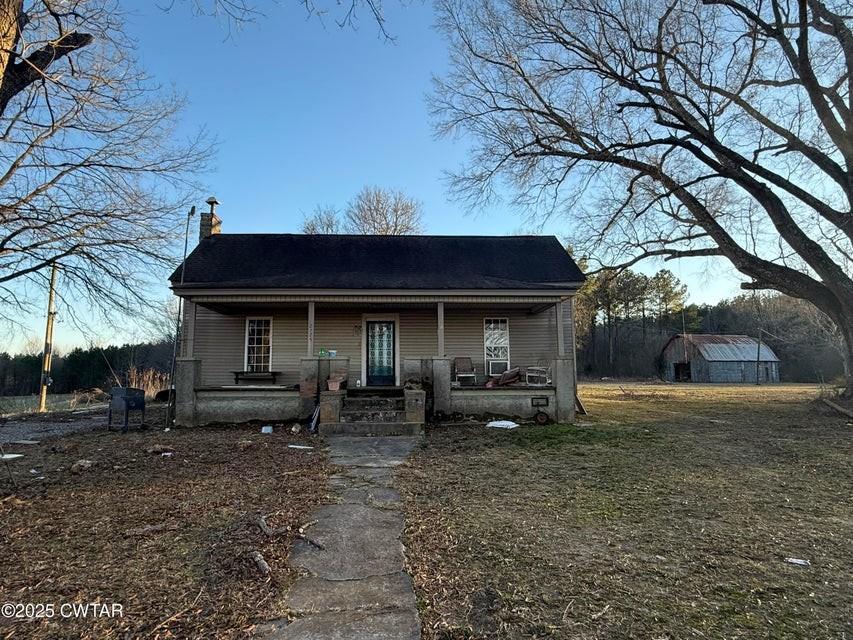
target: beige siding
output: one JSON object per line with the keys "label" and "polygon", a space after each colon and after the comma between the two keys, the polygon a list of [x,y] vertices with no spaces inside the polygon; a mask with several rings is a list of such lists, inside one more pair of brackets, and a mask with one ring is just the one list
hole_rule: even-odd
{"label": "beige siding", "polygon": [[[242,370],[245,365],[245,336],[246,316],[224,315],[197,305],[193,346],[193,357],[202,360],[201,374],[203,386],[217,386],[233,384],[233,371]],[[281,372],[278,384],[294,384],[298,382],[300,358],[306,353],[307,337],[307,314],[298,310],[283,312],[252,312],[252,317],[272,316],[272,370]]]}
{"label": "beige siding", "polygon": [[300,359],[307,354],[307,310],[294,309],[283,314],[280,310],[273,315],[272,364],[273,370],[280,371],[279,383],[289,385],[299,383]]}
{"label": "beige siding", "polygon": [[350,357],[350,378],[355,380],[361,377],[360,369],[361,365],[361,336],[362,314],[357,310],[317,308],[315,314],[315,356],[322,347],[328,350],[336,350],[339,357]]}
{"label": "beige siding", "polygon": [[425,309],[400,312],[400,347],[401,357],[433,356],[437,355],[438,342],[437,337],[437,310],[429,310]]}
{"label": "beige siding", "polygon": [[[555,309],[551,307],[537,314],[530,314],[523,310],[501,311],[489,312],[481,310],[471,310],[451,309],[445,311],[445,328],[447,357],[471,357],[477,374],[485,374],[484,331],[484,319],[488,317],[507,317],[509,322],[510,366],[528,366],[535,365],[541,360],[549,360],[557,356],[557,346]],[[570,304],[563,304],[565,349],[566,357],[573,357],[572,313]]]}
{"label": "beige siding", "polygon": [[223,315],[197,305],[193,346],[193,357],[201,361],[201,381],[203,386],[215,386],[233,384],[233,375],[229,372],[242,369],[244,364],[245,318],[241,316]]}
{"label": "beige siding", "polygon": [[[444,313],[447,357],[470,356],[478,373],[484,373],[483,321],[485,317],[509,317],[511,365],[516,366],[534,365],[557,355],[554,308],[548,308],[538,314],[529,314],[523,310],[502,310],[490,311],[447,308]],[[202,385],[209,386],[233,384],[232,371],[244,369],[245,316],[223,315],[196,304],[192,356],[202,361]],[[317,307],[315,321],[315,355],[321,348],[337,350],[338,356],[350,357],[350,373],[353,380],[361,378],[363,309],[334,309]],[[272,369],[283,372],[278,382],[285,385],[298,383],[300,359],[307,354],[307,308],[270,312],[252,312],[252,316],[273,316]],[[369,313],[399,316],[400,358],[437,356],[437,310],[425,308],[380,312],[372,309]],[[564,303],[566,356],[573,357],[573,325],[571,317],[571,304]]]}

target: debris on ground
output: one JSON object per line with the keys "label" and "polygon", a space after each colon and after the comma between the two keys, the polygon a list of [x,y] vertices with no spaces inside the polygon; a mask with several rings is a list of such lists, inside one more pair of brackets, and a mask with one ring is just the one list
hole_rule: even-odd
{"label": "debris on ground", "polygon": [[[277,436],[258,443],[259,425],[226,425],[173,430],[166,441],[161,429],[125,434],[103,430],[72,435],[26,448],[26,465],[11,466],[21,489],[6,499],[12,488],[8,479],[0,476],[0,519],[3,523],[0,554],[4,559],[0,590],[4,594],[25,593],[32,602],[88,602],[99,594],[113,594],[124,606],[124,616],[34,620],[26,623],[26,637],[38,640],[57,638],[191,638],[225,640],[241,640],[256,623],[289,615],[280,596],[299,575],[286,564],[299,527],[325,495],[325,478],[331,470],[318,450],[310,455],[286,446],[311,442],[306,437],[289,433],[290,422]],[[145,452],[159,444],[170,444],[177,452],[171,460]],[[71,475],[68,468],[83,458],[96,463],[80,475]],[[258,551],[272,571],[266,578],[248,553]],[[235,444],[241,440],[255,440],[250,455],[235,455]],[[262,513],[274,537],[263,534],[252,518]],[[31,467],[49,475],[49,482],[41,481],[28,472]]]}
{"label": "debris on ground", "polygon": [[516,429],[519,425],[513,421],[505,420],[497,420],[489,422],[485,425],[488,428],[511,429]]}
{"label": "debris on ground", "polygon": [[250,552],[249,556],[255,563],[258,569],[262,575],[267,576],[273,571],[270,566],[267,562],[264,557],[259,551],[255,550],[255,551]]}
{"label": "debris on ground", "polygon": [[175,449],[167,445],[159,444],[154,444],[146,449],[147,454],[159,454],[174,453]]}
{"label": "debris on ground", "polygon": [[70,469],[71,473],[75,474],[79,474],[93,467],[95,463],[93,461],[85,459],[80,459],[73,464]]}
{"label": "debris on ground", "polygon": [[252,446],[253,442],[250,440],[241,440],[237,442],[237,446],[239,450],[244,450]]}
{"label": "debris on ground", "polygon": [[836,403],[826,398],[822,398],[823,403],[838,412],[845,416],[853,418],[853,411],[847,409]]}
{"label": "debris on ground", "polygon": [[[560,424],[544,429],[490,430],[463,424],[427,430],[424,442],[394,474],[404,502],[406,560],[422,608],[423,640],[471,638],[573,638],[623,640],[634,638],[740,638],[766,636],[794,639],[845,637],[853,604],[847,567],[853,566],[853,530],[848,497],[853,481],[851,430],[828,409],[815,411],[816,385],[627,385],[628,392],[666,389],[671,398],[645,398],[635,392],[630,402],[616,385],[582,384],[582,394],[596,425],[592,429]],[[786,564],[785,555],[810,564]]]}
{"label": "debris on ground", "polygon": [[290,448],[294,449],[307,450],[311,450],[315,448],[313,446],[301,445],[294,445],[292,444],[287,446]]}
{"label": "debris on ground", "polygon": [[273,427],[270,425],[266,425],[261,427],[261,433],[264,434],[272,434],[273,432]]}
{"label": "debris on ground", "polygon": [[291,426],[291,433],[295,435],[300,433],[302,429],[302,426],[298,423],[296,423]]}
{"label": "debris on ground", "polygon": [[144,536],[168,530],[173,530],[177,529],[177,525],[173,524],[160,523],[155,525],[148,525],[131,529],[125,532],[125,536],[131,537],[136,536]]}
{"label": "debris on ground", "polygon": [[797,565],[802,566],[810,566],[811,562],[807,559],[803,559],[790,557],[787,557],[783,560],[788,563]]}

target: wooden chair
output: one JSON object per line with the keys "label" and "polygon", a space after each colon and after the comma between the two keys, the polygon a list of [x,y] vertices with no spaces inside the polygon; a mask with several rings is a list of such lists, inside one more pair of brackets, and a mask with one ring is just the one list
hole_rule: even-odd
{"label": "wooden chair", "polygon": [[473,365],[472,359],[469,357],[458,357],[454,359],[454,380],[461,385],[461,379],[470,379],[470,384],[472,385],[476,384],[476,374]]}

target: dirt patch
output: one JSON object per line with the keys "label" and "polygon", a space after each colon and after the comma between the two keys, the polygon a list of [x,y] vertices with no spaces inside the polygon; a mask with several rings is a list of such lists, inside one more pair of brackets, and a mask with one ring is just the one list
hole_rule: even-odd
{"label": "dirt patch", "polygon": [[[627,401],[617,385],[586,385],[580,393],[590,412],[582,427],[562,425],[497,432],[476,427],[448,427],[430,430],[425,444],[398,473],[407,511],[406,544],[427,638],[603,638],[766,637],[791,638],[842,637],[848,630],[853,598],[847,585],[853,580],[853,528],[847,498],[853,488],[853,448],[847,423],[815,403],[816,388],[799,385],[765,387],[745,386],[662,385],[661,395],[642,385],[642,392],[656,396]],[[792,565],[786,558],[808,559],[809,566]]]}
{"label": "dirt patch", "polygon": [[[270,436],[262,436],[257,426],[135,431],[126,434],[98,431],[59,438],[20,448],[26,457],[12,463],[22,488],[10,496],[8,479],[0,478],[6,497],[0,501],[0,554],[4,559],[0,595],[3,602],[61,603],[121,603],[125,612],[122,618],[48,619],[0,623],[1,637],[79,638],[232,638],[245,637],[256,623],[287,615],[281,597],[296,576],[285,564],[290,545],[312,507],[323,500],[329,467],[321,450],[289,449],[291,443],[318,445],[318,441],[280,429]],[[250,553],[258,550],[273,571],[265,577]],[[257,517],[261,516],[273,534],[264,533]],[[79,460],[90,463],[71,470]]]}

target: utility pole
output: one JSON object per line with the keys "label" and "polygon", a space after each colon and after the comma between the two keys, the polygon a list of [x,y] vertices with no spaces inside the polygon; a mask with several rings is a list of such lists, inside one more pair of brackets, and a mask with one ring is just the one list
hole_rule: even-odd
{"label": "utility pole", "polygon": [[[178,342],[181,335],[181,331],[183,311],[183,298],[178,297],[178,308],[173,347],[173,351],[167,389],[169,393],[167,402],[165,424],[167,429],[173,421],[176,408],[176,390],[174,387],[174,382],[176,366],[176,361],[178,353]],[[181,264],[181,271],[180,284],[183,285],[185,274],[185,266],[187,254],[190,221],[196,212],[196,207],[192,206],[187,215],[183,256]],[[215,202],[215,198],[211,197],[207,201],[211,208],[211,214],[214,210],[214,205],[211,200]]]}
{"label": "utility pole", "polygon": [[39,405],[38,410],[40,414],[46,412],[46,404],[48,387],[52,382],[50,378],[52,358],[53,326],[56,312],[54,308],[55,298],[55,289],[57,273],[57,265],[54,261],[51,270],[45,336],[43,352],[43,359],[41,379]]}

